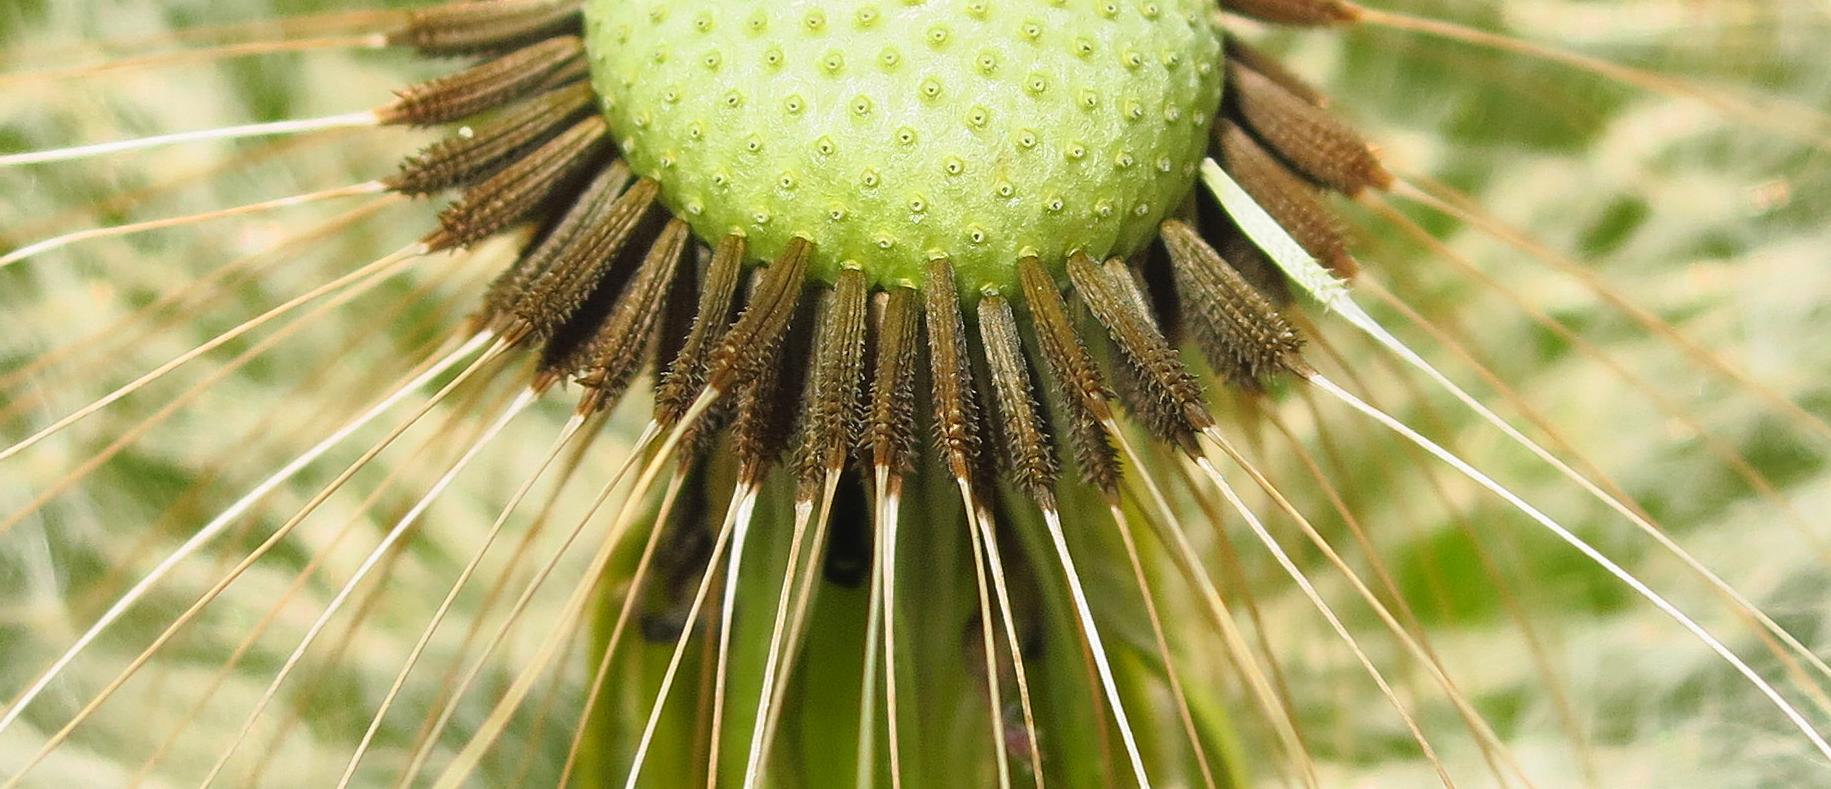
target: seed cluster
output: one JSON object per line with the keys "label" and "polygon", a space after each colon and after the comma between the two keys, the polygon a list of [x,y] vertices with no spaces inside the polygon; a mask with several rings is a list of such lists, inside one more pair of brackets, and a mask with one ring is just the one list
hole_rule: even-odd
{"label": "seed cluster", "polygon": [[[1205,387],[1218,382],[1257,392],[1285,373],[1307,374],[1299,332],[1279,311],[1289,294],[1280,274],[1212,202],[1185,199],[1196,157],[1210,154],[1312,254],[1345,276],[1356,268],[1326,197],[1388,187],[1392,180],[1362,138],[1326,112],[1326,99],[1261,53],[1233,42],[1223,54],[1204,2],[933,3],[805,2],[791,14],[716,15],[709,2],[586,4],[506,1],[456,3],[420,14],[399,39],[460,42],[480,63],[402,91],[388,122],[415,125],[464,120],[463,130],[411,156],[385,185],[410,195],[459,192],[424,243],[431,250],[467,245],[521,224],[534,226],[532,241],[491,286],[474,323],[514,345],[538,349],[537,389],[578,383],[582,416],[615,407],[645,365],[656,369],[655,428],[678,431],[681,468],[700,468],[721,440],[745,484],[761,484],[780,468],[806,502],[844,476],[883,480],[893,491],[927,456],[983,507],[998,508],[1005,489],[1048,511],[1056,508],[1063,467],[1115,504],[1122,486],[1115,426],[1128,417],[1176,451],[1197,452],[1196,437],[1215,425]],[[1335,0],[1278,0],[1274,10],[1330,18]],[[1203,355],[1214,380],[1186,366],[1178,345],[1186,338]]]}
{"label": "seed cluster", "polygon": [[[582,414],[615,406],[645,364],[657,370],[654,422],[664,428],[683,423],[683,465],[727,435],[742,478],[759,483],[778,463],[790,467],[800,497],[812,497],[855,459],[862,470],[896,479],[916,469],[924,427],[933,437],[935,460],[970,490],[993,491],[1001,473],[1030,501],[1053,509],[1062,445],[1083,481],[1113,500],[1121,474],[1110,431],[1123,415],[1184,452],[1212,422],[1202,379],[1185,365],[1176,345],[1187,336],[1223,382],[1256,391],[1284,372],[1304,373],[1301,336],[1278,311],[1289,295],[1281,275],[1213,204],[1184,201],[1196,156],[1212,154],[1309,252],[1345,276],[1356,268],[1325,197],[1388,187],[1392,180],[1364,140],[1325,111],[1326,99],[1262,53],[1235,42],[1223,54],[1204,2],[935,3],[807,2],[788,13],[716,14],[710,3],[592,3],[508,1],[455,3],[417,14],[399,41],[429,41],[428,53],[480,56],[477,65],[402,90],[386,121],[420,126],[462,119],[469,125],[408,159],[386,185],[407,195],[460,191],[425,242],[431,250],[467,245],[523,222],[537,225],[533,243],[491,286],[475,325],[541,351],[536,387],[580,383]],[[1276,16],[1292,9],[1330,19],[1333,0],[1279,0]]]}

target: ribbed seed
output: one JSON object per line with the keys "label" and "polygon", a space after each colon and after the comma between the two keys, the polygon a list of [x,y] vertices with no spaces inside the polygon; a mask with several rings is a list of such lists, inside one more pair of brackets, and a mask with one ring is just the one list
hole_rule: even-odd
{"label": "ribbed seed", "polygon": [[754,377],[765,362],[761,353],[780,340],[793,318],[802,293],[808,263],[813,253],[813,242],[797,237],[790,242],[778,258],[765,271],[749,302],[736,323],[709,356],[707,363],[707,387],[724,392]]}
{"label": "ribbed seed", "polygon": [[695,321],[701,271],[710,261],[712,249],[690,240],[688,255],[673,277],[663,298],[665,309],[657,319],[656,334],[649,386],[651,393],[658,392],[674,360],[678,358]]}
{"label": "ribbed seed", "polygon": [[608,141],[608,126],[602,118],[594,115],[581,120],[561,134],[491,177],[467,189],[461,198],[441,212],[438,218],[441,228],[426,238],[425,243],[434,250],[467,246],[483,239],[534,213],[546,200],[573,182],[589,166]]}
{"label": "ribbed seed", "polygon": [[511,266],[494,279],[486,291],[483,307],[476,319],[477,324],[501,330],[508,319],[510,310],[524,295],[528,286],[547,272],[555,261],[569,248],[584,227],[599,220],[601,213],[614,203],[631,178],[627,165],[619,161],[613,163],[594,178],[545,233],[522,252]]}
{"label": "ribbed seed", "polygon": [[1090,411],[1078,404],[1059,390],[1054,390],[1050,405],[1057,410],[1080,478],[1110,501],[1118,500],[1121,471],[1116,450],[1111,442],[1105,424]]}
{"label": "ribbed seed", "polygon": [[841,270],[833,290],[823,297],[816,336],[812,370],[804,405],[797,455],[797,495],[810,497],[828,474],[836,474],[843,468],[847,454],[856,441],[862,419],[861,394],[868,309],[868,280],[862,271],[856,269]]}
{"label": "ribbed seed", "polygon": [[1327,108],[1331,102],[1327,96],[1285,66],[1277,59],[1235,37],[1229,37],[1225,43],[1225,56],[1229,63],[1250,69],[1270,79],[1290,93],[1317,108]]}
{"label": "ribbed seed", "polygon": [[594,96],[588,83],[579,83],[526,99],[505,111],[501,116],[478,126],[468,134],[456,134],[436,141],[402,162],[400,172],[385,181],[388,189],[412,196],[424,196],[447,189],[465,186],[494,174],[530,150],[557,134],[564,124],[591,109]]}
{"label": "ribbed seed", "polygon": [[[672,219],[653,244],[639,267],[619,296],[607,319],[574,356],[584,366],[576,381],[588,389],[578,409],[582,414],[614,406],[628,388],[652,340],[672,282],[679,271],[681,258],[691,234],[688,226],[679,219]],[[570,370],[575,364],[563,364]]]}
{"label": "ribbed seed", "polygon": [[411,12],[405,25],[387,37],[391,46],[413,47],[428,56],[462,56],[503,50],[531,42],[563,30],[578,28],[579,5],[578,0],[473,0],[466,2],[455,2]]}
{"label": "ribbed seed", "polygon": [[1230,64],[1228,71],[1230,105],[1256,136],[1304,174],[1324,185],[1351,196],[1367,188],[1388,189],[1393,179],[1360,135],[1330,114],[1296,96],[1265,75],[1237,64]]}
{"label": "ribbed seed", "polygon": [[1017,323],[1009,302],[1002,295],[990,294],[981,299],[977,309],[980,334],[985,347],[985,358],[991,382],[991,396],[999,424],[1003,465],[1014,485],[1046,510],[1055,508],[1054,487],[1059,470],[1050,433],[1039,406],[1023,352]]}
{"label": "ribbed seed", "polygon": [[738,397],[722,397],[711,405],[683,434],[677,452],[683,463],[702,456],[715,445],[718,438],[731,423],[737,410]]}
{"label": "ribbed seed", "polygon": [[980,455],[977,406],[971,361],[968,355],[965,326],[960,312],[960,300],[951,263],[942,257],[929,261],[924,289],[925,319],[928,334],[929,366],[932,387],[933,427],[936,445],[945,455],[951,473],[957,478],[971,478]]}
{"label": "ribbed seed", "polygon": [[[1166,404],[1159,388],[1149,380],[1150,372],[1125,364],[1113,368],[1116,395],[1135,413],[1144,413],[1151,422],[1160,425],[1152,430],[1161,434],[1183,433],[1185,421],[1172,404]],[[1099,264],[1108,282],[1132,307],[1129,314],[1145,328],[1158,334],[1166,347],[1175,347],[1141,284],[1142,273],[1128,265],[1126,260],[1114,257]]]}
{"label": "ribbed seed", "polygon": [[1145,380],[1145,374],[1123,353],[1114,347],[1109,349],[1110,367],[1108,371],[1114,394],[1114,401],[1152,436],[1180,446],[1192,442],[1193,438],[1186,422],[1173,406],[1168,405]]}
{"label": "ribbed seed", "polygon": [[1019,280],[1032,316],[1038,343],[1046,363],[1062,386],[1074,395],[1074,400],[1103,420],[1111,416],[1105,409],[1110,393],[1101,381],[1098,366],[1075,329],[1054,279],[1037,258],[1023,258],[1018,263]]}
{"label": "ribbed seed", "polygon": [[542,41],[456,73],[428,80],[398,91],[396,100],[376,112],[382,124],[433,125],[454,121],[496,108],[535,92],[555,74],[584,60],[584,43],[578,36],[562,36]]}
{"label": "ribbed seed", "polygon": [[893,475],[901,476],[913,472],[917,455],[915,417],[915,379],[920,323],[916,292],[907,288],[895,288],[885,294],[874,345],[874,363],[867,420],[861,447],[867,451],[870,466],[888,468]]}
{"label": "ribbed seed", "polygon": [[1225,168],[1256,201],[1312,255],[1340,277],[1352,277],[1358,270],[1358,264],[1348,252],[1335,218],[1322,204],[1317,190],[1275,158],[1245,131],[1231,121],[1224,119],[1217,123],[1217,136]]}
{"label": "ribbed seed", "polygon": [[[1149,372],[1140,367],[1122,349],[1115,345],[1109,349],[1110,366],[1108,370],[1115,401],[1119,403],[1153,435],[1172,441],[1180,441],[1191,437],[1187,422],[1179,413],[1177,408],[1162,395],[1162,390],[1149,383]],[[1114,279],[1105,265],[1097,264],[1094,268],[1106,277],[1098,282],[1104,287],[1114,288],[1114,295],[1135,307],[1142,304],[1130,278]],[[1087,300],[1082,297],[1083,308],[1093,315]],[[1148,326],[1153,329],[1156,325],[1153,320]]]}
{"label": "ribbed seed", "polygon": [[542,93],[573,84],[587,81],[590,73],[590,62],[588,56],[568,60],[531,86],[529,93]]}
{"label": "ribbed seed", "polygon": [[1131,315],[1156,332],[1163,334],[1162,328],[1136,273],[1123,258],[1112,257],[1099,264],[1109,283],[1130,302],[1133,308]]}
{"label": "ribbed seed", "polygon": [[1266,21],[1285,25],[1312,26],[1344,24],[1358,20],[1361,16],[1361,9],[1346,0],[1228,0],[1225,7],[1229,11]]}
{"label": "ribbed seed", "polygon": [[1257,388],[1268,378],[1289,368],[1301,350],[1302,338],[1265,296],[1257,291],[1188,225],[1174,220],[1162,224],[1161,235],[1170,253],[1188,324],[1198,345],[1215,369],[1236,384]]}
{"label": "ribbed seed", "polygon": [[1097,364],[1074,328],[1054,279],[1036,258],[1023,258],[1018,263],[1019,280],[1030,315],[1037,349],[1054,384],[1055,407],[1060,411],[1081,478],[1109,497],[1117,496],[1119,476],[1118,461],[1101,422],[1112,417],[1108,402],[1111,396],[1103,381]]}
{"label": "ribbed seed", "polygon": [[1118,282],[1087,256],[1076,254],[1069,258],[1068,269],[1073,286],[1099,322],[1104,326],[1130,371],[1145,389],[1144,405],[1153,410],[1142,420],[1164,439],[1185,448],[1193,446],[1193,434],[1212,424],[1199,384],[1147,316],[1139,312],[1137,303]]}
{"label": "ribbed seed", "polygon": [[721,239],[708,264],[698,297],[692,325],[679,350],[668,364],[668,369],[655,395],[655,419],[658,424],[673,424],[683,415],[705,383],[705,363],[710,350],[721,338],[730,324],[747,244],[743,236],[731,234]]}
{"label": "ribbed seed", "polygon": [[597,286],[654,200],[659,187],[650,179],[640,179],[591,222],[580,229],[555,258],[547,269],[529,283],[522,295],[506,312],[512,322],[508,333],[526,332],[543,341],[551,337],[576,313]]}
{"label": "ribbed seed", "polygon": [[731,429],[731,448],[738,461],[740,480],[758,482],[789,446],[805,377],[811,336],[811,315],[797,303],[796,314],[786,329],[757,349],[759,361],[753,376],[739,383],[736,410]]}

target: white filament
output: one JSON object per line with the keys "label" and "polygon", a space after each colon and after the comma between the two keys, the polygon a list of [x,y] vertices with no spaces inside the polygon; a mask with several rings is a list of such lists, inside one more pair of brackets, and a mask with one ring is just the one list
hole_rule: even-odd
{"label": "white filament", "polygon": [[0,732],[4,732],[65,668],[93,641],[180,563],[219,535],[268,493],[405,398],[422,388],[491,339],[490,332],[478,334],[430,367],[267,477],[194,533],[118,599],[12,704],[0,718]]}
{"label": "white filament", "polygon": [[179,367],[221,346],[277,317],[321,296],[341,289],[366,278],[391,275],[399,266],[427,252],[426,244],[416,243],[303,293],[197,346],[84,406],[0,452],[0,461],[5,461],[75,423],[97,412]]}
{"label": "white filament", "polygon": [[[752,789],[761,775],[764,744],[777,669],[780,662],[789,603],[795,588],[795,581],[805,529],[813,514],[815,502],[811,499],[796,500],[794,507],[794,521],[788,558],[783,574],[784,581],[778,599],[762,676],[762,682],[747,756],[745,777],[742,786],[746,789]],[[837,480],[837,474],[828,473],[826,488],[830,491]]]}
{"label": "white filament", "polygon": [[0,256],[0,269],[45,252],[93,239],[123,236],[204,222],[223,218],[283,209],[336,198],[376,194],[386,191],[386,186],[379,180],[289,196],[254,203],[185,215],[75,231],[34,242]]}
{"label": "white filament", "polygon": [[1104,646],[1079,577],[1066,543],[1058,513],[1053,509],[1044,509],[1043,513],[1049,534],[1066,576],[1072,599],[1095,661],[1103,691],[1113,711],[1137,783],[1144,789],[1148,789],[1151,785],[1145,771],[1141,755],[1114,678]]}
{"label": "white filament", "polygon": [[339,128],[373,126],[379,124],[379,118],[372,109],[343,114],[309,119],[297,119],[188,131],[70,147],[0,155],[0,168],[86,158],[192,142],[239,139],[304,133]]}
{"label": "white filament", "polygon": [[[1817,665],[1820,661],[1810,651],[1740,594],[1652,525],[1486,407],[1382,327],[1351,298],[1344,284],[1332,277],[1211,158],[1202,163],[1203,180],[1246,235],[1264,250],[1277,266],[1313,296],[1409,364],[1420,370],[1479,416],[1617,512],[1624,515],[1754,617],[1760,624]],[[1717,639],[1645,585],[1571,533],[1481,473],[1396,420],[1373,408],[1317,374],[1309,378],[1359,410],[1383,422],[1509,501],[1587,555],[1694,633],[1755,685],[1831,760],[1831,746],[1766,682]]]}
{"label": "white filament", "polygon": [[708,569],[701,581],[687,613],[682,633],[677,640],[637,747],[624,789],[635,789],[657,726],[669,696],[687,645],[716,574],[710,567],[719,561],[732,535],[735,524],[749,521],[756,502],[757,488],[740,482],[716,539]]}
{"label": "white filament", "polygon": [[530,388],[521,392],[511,404],[386,534],[374,550],[370,552],[306,631],[300,642],[286,659],[235,736],[201,784],[206,787],[213,783],[294,668],[356,588],[390,551],[455,479],[510,422],[537,399],[538,393]]}
{"label": "white filament", "polygon": [[1826,759],[1831,760],[1831,746],[1792,705],[1788,702],[1764,679],[1723,643],[1673,604],[1580,537],[1468,463],[1393,417],[1371,406],[1318,373],[1310,378],[1311,383],[1396,432],[1478,484],[1494,493],[1586,556],[1689,631],[1742,675],[1791,721]]}
{"label": "white filament", "polygon": [[462,569],[409,653],[353,753],[337,785],[339,789],[348,786],[401,688],[461,591],[499,535],[507,520],[553,461],[584,423],[584,415],[574,415],[565,424],[545,458],[511,496],[467,563]]}

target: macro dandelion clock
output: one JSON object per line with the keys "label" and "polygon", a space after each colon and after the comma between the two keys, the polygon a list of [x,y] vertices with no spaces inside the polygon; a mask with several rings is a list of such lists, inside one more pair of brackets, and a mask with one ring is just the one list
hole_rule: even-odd
{"label": "macro dandelion clock", "polygon": [[250,2],[12,3],[0,24],[0,786],[1801,786],[1831,783],[1831,353],[1822,339],[1831,308],[1831,67],[1822,56],[1831,10],[1806,0],[1446,3],[1429,0],[514,0]]}

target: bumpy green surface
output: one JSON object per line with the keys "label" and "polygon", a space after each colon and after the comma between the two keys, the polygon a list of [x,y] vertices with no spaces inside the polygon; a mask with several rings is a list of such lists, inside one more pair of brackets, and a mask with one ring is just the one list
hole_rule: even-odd
{"label": "bumpy green surface", "polygon": [[841,265],[860,265],[877,283],[920,282],[923,262],[940,254],[954,260],[964,289],[1007,287],[1019,255],[1036,254],[1055,265],[1076,248],[1097,256],[1130,253],[1149,239],[1157,222],[1188,193],[1220,97],[1219,38],[1209,19],[1210,0],[668,0],[591,0],[586,3],[593,78],[624,153],[636,171],[661,181],[665,202],[707,239],[737,230],[748,235],[753,255],[768,260],[797,234],[817,242],[816,276],[830,278]]}

